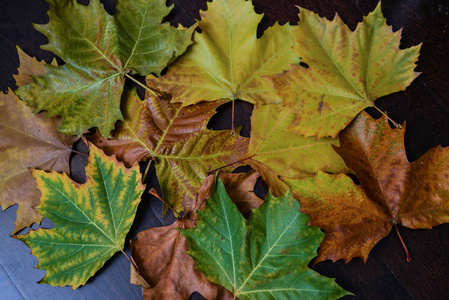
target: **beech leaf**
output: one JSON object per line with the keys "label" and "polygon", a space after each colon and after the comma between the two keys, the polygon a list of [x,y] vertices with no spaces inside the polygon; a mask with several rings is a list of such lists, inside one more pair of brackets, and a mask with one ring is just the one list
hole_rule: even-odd
{"label": "beech leaf", "polygon": [[333,20],[329,21],[306,9],[300,8],[300,21],[295,30],[295,34],[298,45],[295,49],[309,67],[293,65],[287,73],[269,78],[279,94],[284,98],[283,103],[300,110],[289,130],[301,134],[318,138],[326,136],[335,137],[342,129],[346,127],[357,114],[366,107],[375,106],[374,101],[380,97],[393,93],[405,90],[420,73],[413,72],[419,55],[420,45],[405,49],[400,49],[401,31],[393,32],[391,26],[387,25],[379,2],[378,6],[352,31],[346,26],[337,14]]}
{"label": "beech leaf", "polygon": [[348,293],[339,287],[333,280],[319,275],[307,267],[308,262],[316,255],[316,250],[321,240],[323,235],[318,228],[307,226],[309,217],[298,211],[299,205],[289,191],[283,196],[276,198],[269,194],[263,204],[251,214],[249,220],[245,220],[227,195],[223,184],[218,179],[215,191],[207,201],[206,209],[198,211],[198,225],[194,228],[180,231],[186,237],[189,248],[188,254],[195,260],[196,268],[205,274],[211,281],[222,285],[234,294],[234,298],[247,299],[265,299],[269,298],[280,299],[315,299],[319,298],[334,299],[341,297]]}
{"label": "beech leaf", "polygon": [[78,4],[76,0],[47,0],[50,6],[49,15],[50,20],[48,24],[34,26],[46,35],[50,42],[42,48],[53,52],[66,62],[63,66],[47,66],[48,72],[45,76],[36,76],[32,84],[19,88],[17,94],[38,112],[46,109],[51,117],[57,115],[63,116],[63,121],[59,128],[62,133],[81,135],[87,128],[98,127],[104,136],[108,136],[116,121],[123,119],[120,109],[120,100],[126,76],[137,74],[144,76],[151,72],[159,74],[173,56],[180,55],[191,42],[190,38],[193,28],[186,30],[176,30],[168,24],[161,24],[162,19],[172,10],[166,6],[164,0],[117,1],[117,13],[112,16],[107,14],[99,0],[92,0],[88,6]]}
{"label": "beech leaf", "polygon": [[169,67],[167,74],[158,78],[147,77],[148,86],[173,94],[173,102],[181,102],[183,106],[205,101],[213,101],[219,99],[228,99],[233,100],[238,98],[253,103],[279,103],[281,99],[272,86],[263,76],[268,76],[288,70],[290,64],[299,63],[299,58],[292,48],[296,45],[290,24],[282,25],[276,23],[273,27],[266,30],[261,38],[257,38],[257,27],[263,16],[255,13],[254,8],[251,1],[237,0],[215,0],[208,4],[208,10],[200,12],[201,20],[197,22],[202,33],[194,32],[194,44]]}
{"label": "beech leaf", "polygon": [[16,238],[22,240],[32,249],[32,253],[38,258],[39,264],[35,267],[46,270],[46,275],[39,283],[47,283],[53,286],[60,286],[71,285],[74,289],[83,284],[102,267],[106,261],[118,251],[123,251],[125,238],[132,224],[144,188],[140,182],[140,174],[137,166],[130,169],[126,169],[112,157],[108,157],[94,147],[90,147],[90,153],[86,171],[87,179],[85,184],[81,185],[74,182],[65,174],[48,173],[37,170],[32,171],[38,187],[42,192],[41,203],[38,208],[39,212],[55,224],[55,229],[40,229],[30,232],[26,235],[17,235]]}
{"label": "beech leaf", "polygon": [[124,162],[127,167],[138,161],[142,161],[150,158],[156,162],[156,173],[160,183],[164,200],[177,211],[188,210],[195,200],[196,195],[204,180],[207,172],[234,162],[246,151],[248,140],[238,135],[232,137],[229,130],[219,131],[213,131],[205,128],[209,119],[215,112],[215,108],[223,101],[209,102],[203,102],[195,105],[184,107],[179,104],[170,103],[168,98],[159,99],[147,93],[147,97],[145,101],[140,100],[135,90],[125,93],[122,111],[126,120],[118,123],[109,140],[98,134],[88,138],[108,155],[116,154],[117,159]]}
{"label": "beech leaf", "polygon": [[321,245],[317,262],[328,259],[335,261],[341,259],[348,261],[355,257],[362,257],[365,262],[371,249],[383,238],[388,235],[393,226],[400,225],[414,229],[423,228],[429,229],[437,225],[449,222],[448,180],[449,176],[449,148],[435,147],[410,164],[407,160],[403,140],[405,130],[391,129],[386,118],[376,121],[370,118],[364,111],[351,125],[340,134],[341,146],[335,150],[342,156],[346,163],[356,174],[362,185],[355,185],[351,179],[345,175],[332,175],[319,172],[315,177],[298,180],[283,179],[291,186],[294,195],[303,204],[301,209],[311,217],[310,225],[320,227],[327,233]]}
{"label": "beech leaf", "polygon": [[[19,204],[15,226],[14,233],[35,222],[40,224],[42,217],[34,208],[39,204],[40,192],[35,186],[35,180],[27,168],[35,168],[49,171],[64,172],[70,175],[69,160],[73,143],[79,139],[75,136],[67,136],[57,132],[57,126],[61,123],[61,118],[44,118],[46,113],[33,114],[32,110],[21,101],[10,89],[7,94],[0,93],[0,204],[4,210],[14,204]],[[29,80],[30,71],[36,74],[45,74],[46,71],[42,63],[30,57],[18,49],[20,61],[19,75],[15,76],[17,83],[21,84]]]}

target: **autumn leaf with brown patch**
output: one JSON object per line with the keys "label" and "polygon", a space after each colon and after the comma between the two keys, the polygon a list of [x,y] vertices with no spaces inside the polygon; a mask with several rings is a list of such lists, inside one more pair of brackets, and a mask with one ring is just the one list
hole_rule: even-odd
{"label": "autumn leaf with brown patch", "polygon": [[[316,262],[328,259],[334,261],[341,259],[348,261],[355,257],[361,257],[365,262],[371,250],[381,239],[388,235],[394,225],[397,230],[399,225],[414,229],[429,229],[440,224],[449,222],[449,147],[437,147],[430,150],[411,164],[407,159],[403,142],[405,129],[391,129],[386,118],[373,121],[368,114],[363,112],[354,120],[352,124],[339,135],[341,145],[336,150],[343,158],[348,167],[355,171],[361,185],[357,185],[345,174],[332,175],[320,171],[315,177],[298,180],[283,179],[291,186],[294,195],[300,201],[302,211],[311,217],[310,225],[322,227],[326,234],[321,246]],[[407,252],[407,260],[411,259]]]}

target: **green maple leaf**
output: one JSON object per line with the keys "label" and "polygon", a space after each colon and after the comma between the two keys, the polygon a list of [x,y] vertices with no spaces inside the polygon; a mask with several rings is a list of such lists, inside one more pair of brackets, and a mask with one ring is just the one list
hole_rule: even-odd
{"label": "green maple leaf", "polygon": [[32,84],[19,88],[17,94],[38,112],[46,109],[50,116],[61,115],[64,119],[59,128],[62,133],[81,135],[87,128],[98,127],[106,137],[112,129],[116,121],[123,119],[119,106],[125,79],[130,74],[139,74],[144,76],[151,72],[158,74],[174,56],[180,55],[191,42],[190,38],[193,28],[189,30],[176,30],[168,24],[160,24],[163,18],[172,10],[166,6],[164,0],[117,1],[117,13],[113,16],[107,14],[99,0],[92,0],[87,7],[77,3],[76,0],[46,0],[50,5],[49,16],[51,21],[47,24],[34,26],[48,37],[50,43],[42,47],[53,52],[65,61],[65,66],[47,66],[48,72],[45,76],[35,76]]}
{"label": "green maple leaf", "polygon": [[46,271],[46,276],[39,282],[57,286],[71,285],[74,289],[85,284],[89,277],[93,276],[115,252],[123,250],[125,238],[132,224],[143,189],[138,168],[126,169],[113,158],[105,155],[95,147],[91,147],[88,166],[86,168],[87,182],[82,185],[73,182],[67,175],[34,170],[33,174],[42,193],[41,203],[38,208],[41,215],[51,220],[55,225],[54,229],[39,229],[26,235],[14,236],[23,241],[32,249],[32,253],[40,260],[37,267]]}
{"label": "green maple leaf", "polygon": [[164,199],[168,203],[176,210],[183,210],[190,209],[192,202],[196,200],[196,195],[204,180],[208,171],[225,166],[236,161],[246,150],[249,139],[238,136],[231,136],[230,130],[215,131],[206,129],[207,122],[214,113],[215,109],[224,101],[206,102],[184,107],[178,103],[170,103],[170,98],[159,99],[147,93],[145,101],[140,101],[135,89],[124,93],[122,110],[125,118],[123,122],[119,122],[108,140],[100,134],[86,137],[98,147],[104,150],[107,155],[116,154],[117,159],[124,162],[126,166],[131,166],[137,161],[144,161],[149,158],[156,162],[155,167]]}
{"label": "green maple leaf", "polygon": [[298,66],[293,65],[287,73],[270,78],[279,94],[283,97],[284,103],[300,111],[289,130],[308,136],[314,136],[318,138],[325,136],[335,137],[364,108],[374,106],[374,101],[383,96],[405,90],[420,73],[413,72],[419,55],[420,45],[405,49],[400,49],[401,31],[393,32],[391,26],[387,25],[379,3],[375,10],[365,17],[355,30],[351,31],[336,14],[335,20],[329,21],[304,8],[300,9],[300,21],[295,30],[296,39],[298,43],[296,50],[308,67]]}
{"label": "green maple leaf", "polygon": [[317,228],[308,226],[309,217],[297,210],[301,207],[288,191],[284,196],[276,198],[269,194],[264,203],[257,209],[253,211],[249,220],[245,220],[228,196],[222,183],[219,179],[216,187],[204,210],[198,211],[198,224],[194,229],[180,230],[187,240],[189,248],[188,254],[195,260],[196,268],[202,272],[213,282],[224,286],[236,297],[243,299],[316,299],[320,298],[335,299],[348,294],[331,279],[319,275],[307,267],[308,263],[316,254],[317,248],[323,237],[323,233]]}
{"label": "green maple leaf", "polygon": [[272,86],[263,76],[268,76],[288,70],[290,64],[299,63],[299,58],[292,48],[296,45],[290,24],[281,26],[277,24],[266,30],[261,38],[257,38],[257,27],[263,16],[256,14],[251,1],[237,0],[215,0],[208,4],[208,10],[200,12],[201,20],[197,22],[202,33],[194,32],[194,44],[170,66],[167,74],[158,78],[146,78],[149,85],[157,89],[171,93],[173,97],[173,101],[188,105],[203,101],[213,101],[219,99],[229,99],[233,100],[237,98],[253,103],[279,103],[281,99]]}

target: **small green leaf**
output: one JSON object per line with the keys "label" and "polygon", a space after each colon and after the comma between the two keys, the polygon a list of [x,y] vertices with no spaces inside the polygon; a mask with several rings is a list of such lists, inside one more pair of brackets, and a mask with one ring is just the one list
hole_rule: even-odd
{"label": "small green leaf", "polygon": [[181,55],[192,42],[190,38],[193,28],[186,30],[176,30],[166,23],[160,24],[171,9],[165,5],[165,0],[117,1],[117,13],[113,16],[109,15],[98,0],[92,0],[88,6],[84,6],[73,0],[47,0],[50,6],[49,15],[50,20],[48,24],[34,26],[48,37],[50,43],[42,47],[53,52],[66,62],[63,66],[47,66],[48,72],[46,76],[35,76],[32,84],[19,88],[17,94],[38,112],[47,109],[50,116],[59,115],[65,117],[59,128],[62,133],[81,135],[87,128],[98,127],[104,136],[108,136],[117,120],[124,120],[120,111],[120,99],[125,81],[126,74],[139,74],[144,76],[152,72],[158,74],[174,56]]}
{"label": "small green leaf", "polygon": [[60,286],[71,285],[74,289],[85,284],[88,279],[95,274],[114,253],[122,250],[125,238],[132,224],[143,189],[140,179],[140,174],[137,166],[128,170],[113,158],[105,155],[95,147],[91,147],[88,165],[86,169],[87,181],[83,186],[73,182],[66,174],[48,173],[34,169],[33,174],[42,193],[41,203],[38,208],[39,212],[55,224],[55,229],[39,229],[26,235],[18,235],[17,238],[23,241],[32,249],[32,253],[39,259],[38,268],[46,270],[46,275],[39,283],[47,283],[53,286]]}
{"label": "small green leaf", "polygon": [[199,223],[194,229],[180,230],[187,239],[189,247],[188,253],[195,261],[196,267],[208,277],[211,281],[224,286],[240,299],[335,299],[348,294],[331,279],[319,275],[307,267],[308,263],[316,254],[317,247],[323,238],[323,234],[318,228],[307,226],[308,216],[298,211],[299,204],[288,191],[284,196],[276,198],[269,194],[264,203],[258,209],[254,210],[248,221],[245,220],[228,196],[222,183],[219,179],[213,195],[208,199],[206,208],[198,213]]}

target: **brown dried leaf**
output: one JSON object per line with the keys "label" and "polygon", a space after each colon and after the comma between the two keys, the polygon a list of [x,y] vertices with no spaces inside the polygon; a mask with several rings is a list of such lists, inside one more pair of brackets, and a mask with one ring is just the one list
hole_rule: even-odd
{"label": "brown dried leaf", "polygon": [[190,228],[188,224],[185,220],[181,219],[171,225],[149,229],[138,233],[137,240],[131,240],[132,256],[138,267],[143,278],[147,281],[151,288],[143,288],[143,295],[145,299],[160,299],[169,300],[188,299],[193,292],[197,291],[207,299],[233,299],[232,294],[223,287],[210,282],[200,271],[195,270],[195,264],[192,258],[186,254],[188,247],[185,238],[179,233],[178,228],[185,229]]}

